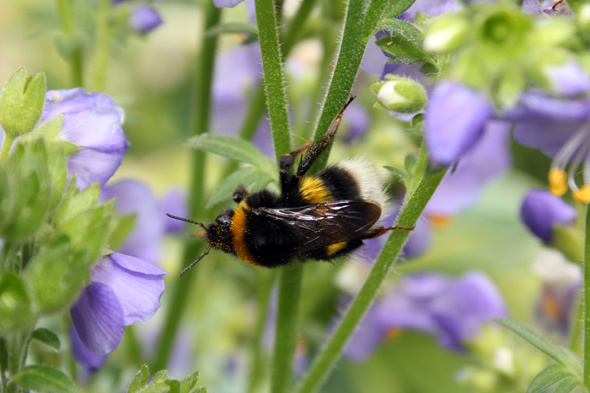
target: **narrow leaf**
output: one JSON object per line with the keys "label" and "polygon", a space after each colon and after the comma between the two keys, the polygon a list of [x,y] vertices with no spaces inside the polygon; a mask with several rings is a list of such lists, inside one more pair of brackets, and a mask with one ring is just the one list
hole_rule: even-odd
{"label": "narrow leaf", "polygon": [[573,354],[562,348],[556,346],[529,326],[521,322],[507,318],[494,318],[493,321],[505,327],[513,332],[559,363],[567,367],[577,376],[581,376],[582,372],[580,363]]}
{"label": "narrow leaf", "polygon": [[193,390],[196,386],[200,376],[199,372],[195,372],[187,377],[180,381],[180,393],[193,393]]}
{"label": "narrow leaf", "polygon": [[60,348],[60,341],[56,334],[48,329],[42,328],[37,328],[33,333],[32,338],[37,340],[57,350],[61,349]]}
{"label": "narrow leaf", "polygon": [[31,366],[23,368],[16,376],[12,377],[17,384],[26,389],[33,390],[39,393],[77,393],[81,392],[80,388],[68,377],[65,374],[58,370],[47,366]]}
{"label": "narrow leaf", "polygon": [[553,393],[569,393],[573,391],[576,387],[581,386],[579,382],[572,376],[570,376],[565,378],[565,379],[561,381]]}
{"label": "narrow leaf", "polygon": [[206,133],[190,138],[187,143],[192,147],[199,150],[216,154],[227,158],[246,163],[263,168],[267,166],[269,161],[253,144],[248,141],[238,138],[237,138]]}
{"label": "narrow leaf", "polygon": [[392,3],[392,4],[389,10],[386,12],[385,17],[390,18],[394,18],[402,14],[414,4],[415,0],[397,0],[390,3]]}
{"label": "narrow leaf", "polygon": [[410,179],[410,175],[409,177],[408,173],[401,169],[395,167],[387,166],[382,167],[384,168],[398,177],[405,183],[407,183]]}
{"label": "narrow leaf", "polygon": [[539,393],[563,379],[572,375],[561,365],[553,365],[546,368],[537,375],[533,380],[526,393]]}
{"label": "narrow leaf", "polygon": [[238,185],[242,184],[247,187],[255,183],[265,182],[267,183],[273,180],[267,173],[262,171],[256,167],[251,166],[240,169],[233,173],[221,182],[217,189],[213,193],[206,207],[208,209],[218,203],[223,201],[228,200],[232,197],[233,193]]}
{"label": "narrow leaf", "polygon": [[136,393],[146,386],[147,380],[149,376],[149,368],[145,363],[141,368],[135,375],[129,385],[127,389],[127,393]]}

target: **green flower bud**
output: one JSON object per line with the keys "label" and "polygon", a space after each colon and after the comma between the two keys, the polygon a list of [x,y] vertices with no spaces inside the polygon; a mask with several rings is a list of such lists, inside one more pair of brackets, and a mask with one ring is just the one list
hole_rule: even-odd
{"label": "green flower bud", "polygon": [[375,106],[378,107],[400,113],[414,113],[424,108],[426,104],[426,93],[424,88],[421,84],[410,79],[398,77],[388,74],[385,78],[389,80],[376,83],[371,86],[379,101]]}
{"label": "green flower bud", "polygon": [[0,333],[9,333],[17,331],[26,327],[33,322],[35,316],[33,312],[30,297],[26,285],[22,278],[11,272],[6,272],[0,278]]}
{"label": "green flower bud", "polygon": [[496,59],[496,61],[507,56],[517,56],[522,53],[527,45],[526,35],[530,30],[532,26],[532,20],[528,17],[524,15],[515,7],[508,7],[504,5],[494,4],[489,4],[483,8],[476,19],[479,23],[477,31],[477,41],[495,52],[486,55]]}
{"label": "green flower bud", "polygon": [[16,71],[3,88],[0,98],[0,124],[9,138],[13,138],[29,132],[33,129],[41,116],[45,100],[46,80],[44,74],[40,73],[34,76],[28,76],[25,68],[21,67]]}
{"label": "green flower bud", "polygon": [[456,14],[446,14],[434,20],[427,30],[424,38],[423,45],[425,50],[436,53],[446,53],[457,49],[467,42],[468,38],[469,23],[463,16]]}

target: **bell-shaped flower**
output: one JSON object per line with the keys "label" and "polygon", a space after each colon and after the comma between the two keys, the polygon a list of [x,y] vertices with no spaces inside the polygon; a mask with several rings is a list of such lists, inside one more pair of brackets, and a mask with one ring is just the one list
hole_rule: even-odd
{"label": "bell-shaped flower", "polygon": [[556,95],[565,96],[574,96],[582,94],[590,90],[590,79],[586,73],[576,61],[571,60],[559,65],[547,65],[542,68],[544,74],[550,85],[550,91]]}
{"label": "bell-shaped flower", "polygon": [[87,374],[91,374],[101,368],[107,358],[107,355],[100,355],[93,352],[89,351],[81,340],[73,324],[69,330],[69,334],[71,342],[71,348],[72,354],[76,362],[81,365]]}
{"label": "bell-shaped flower", "polygon": [[67,159],[69,174],[76,173],[77,185],[81,190],[94,182],[104,185],[120,165],[129,143],[123,132],[122,124],[124,119],[124,112],[111,97],[102,93],[87,93],[81,88],[66,90],[55,90],[46,92],[46,103],[41,119],[42,124],[58,116],[63,116],[63,126],[58,135],[59,139],[69,142],[79,147],[78,151]]}
{"label": "bell-shaped flower", "polygon": [[145,4],[141,4],[134,7],[131,12],[128,22],[131,28],[140,33],[145,34],[150,32],[162,24],[163,20],[157,10]]}
{"label": "bell-shaped flower", "polygon": [[78,300],[70,311],[73,323],[81,341],[88,350],[99,355],[105,355],[113,351],[119,344],[123,336],[124,327],[138,321],[144,321],[152,317],[160,306],[160,298],[164,290],[164,281],[162,277],[167,272],[151,264],[139,259],[118,253],[113,253],[99,260],[91,269],[91,284],[84,289]]}
{"label": "bell-shaped flower", "polygon": [[577,211],[571,206],[559,198],[544,190],[536,189],[532,189],[525,197],[522,204],[520,213],[522,220],[532,233],[538,237],[545,243],[549,243],[553,238],[553,227],[556,225],[570,225],[577,216]]}

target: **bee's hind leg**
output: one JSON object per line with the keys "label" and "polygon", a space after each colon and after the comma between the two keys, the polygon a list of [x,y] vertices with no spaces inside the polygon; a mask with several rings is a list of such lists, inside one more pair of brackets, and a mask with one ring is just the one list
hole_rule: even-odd
{"label": "bee's hind leg", "polygon": [[351,95],[346,103],[340,110],[332,121],[328,129],[320,142],[313,144],[302,158],[299,164],[296,174],[297,177],[303,177],[307,171],[308,171],[319,156],[324,152],[335,137],[340,125],[344,111],[355,98],[356,97]]}
{"label": "bee's hind leg", "polygon": [[393,230],[407,230],[411,231],[415,229],[415,225],[414,227],[410,227],[394,226],[385,227],[381,227],[375,228],[370,231],[360,238],[363,240],[372,239],[383,235],[387,233],[388,231]]}
{"label": "bee's hind leg", "polygon": [[249,195],[249,193],[241,183],[235,190],[232,196],[232,198],[235,202],[239,204],[243,199]]}

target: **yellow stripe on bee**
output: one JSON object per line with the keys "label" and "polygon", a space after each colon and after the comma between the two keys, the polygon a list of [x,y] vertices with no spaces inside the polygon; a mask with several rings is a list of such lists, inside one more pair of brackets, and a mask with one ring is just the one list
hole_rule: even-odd
{"label": "yellow stripe on bee", "polygon": [[562,169],[558,168],[551,168],[548,175],[549,187],[550,192],[555,196],[561,197],[566,193],[567,189],[567,176],[566,172]]}
{"label": "yellow stripe on bee", "polygon": [[326,247],[327,256],[330,256],[336,253],[344,248],[347,244],[346,242],[338,242],[340,243],[335,243],[330,245]]}
{"label": "yellow stripe on bee", "polygon": [[260,266],[254,255],[252,255],[246,243],[245,238],[247,231],[247,216],[250,210],[250,208],[244,200],[240,202],[233,216],[230,229],[232,234],[232,245],[238,257],[244,262],[253,266]]}
{"label": "yellow stripe on bee", "polygon": [[330,192],[324,183],[320,178],[314,177],[312,176],[303,178],[300,186],[300,190],[303,197],[308,203],[312,204],[316,204],[328,202],[332,200],[332,196]]}

